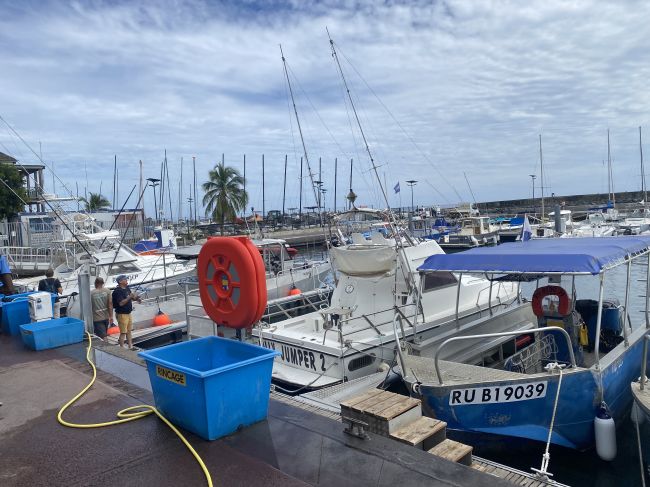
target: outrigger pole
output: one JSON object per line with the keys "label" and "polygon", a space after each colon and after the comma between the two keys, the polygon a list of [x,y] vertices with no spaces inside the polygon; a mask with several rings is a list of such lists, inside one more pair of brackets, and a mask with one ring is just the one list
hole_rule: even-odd
{"label": "outrigger pole", "polygon": [[[305,159],[315,200],[315,204],[319,204],[319,198],[316,191],[316,187],[309,161],[305,143],[297,110],[290,80],[286,64],[286,60],[283,54],[282,48],[280,44],[280,48],[284,71],[286,78],[289,91],[292,102],[302,145]],[[322,215],[319,211],[319,221],[322,226]]]}

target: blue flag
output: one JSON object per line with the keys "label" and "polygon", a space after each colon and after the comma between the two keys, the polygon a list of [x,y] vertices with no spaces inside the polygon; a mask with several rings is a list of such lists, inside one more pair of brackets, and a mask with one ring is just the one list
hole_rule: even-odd
{"label": "blue flag", "polygon": [[399,193],[400,191],[400,186],[399,181],[394,187],[394,191],[395,193]]}

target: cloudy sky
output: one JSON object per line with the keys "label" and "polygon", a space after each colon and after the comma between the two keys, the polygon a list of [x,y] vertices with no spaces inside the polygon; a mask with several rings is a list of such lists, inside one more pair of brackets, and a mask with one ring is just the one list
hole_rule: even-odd
{"label": "cloudy sky", "polygon": [[[120,203],[138,179],[138,160],[143,160],[145,177],[157,177],[167,149],[173,214],[178,212],[180,173],[183,158],[183,212],[187,212],[192,156],[196,157],[197,180],[200,184],[224,153],[225,162],[243,171],[243,155],[252,207],[262,209],[262,154],[266,163],[266,210],[282,208],[284,159],[287,154],[287,208],[298,206],[301,143],[287,93],[279,47],[284,49],[312,171],[317,172],[320,158],[328,208],[334,205],[334,160],[338,158],[338,206],[348,189],[350,158],[354,159],[352,185],[362,204],[381,205],[378,186],[331,54],[326,26],[334,39],[370,147],[393,206],[401,202],[391,188],[400,180],[402,205],[411,203],[405,180],[419,180],[414,192],[417,204],[448,204],[471,199],[465,174],[478,201],[531,196],[531,174],[539,174],[539,133],[542,137],[547,193],[568,194],[607,191],[607,132],[610,128],[615,189],[640,190],[639,126],[646,128],[650,145],[650,38],[648,34],[650,2],[522,1],[270,1],[55,2],[2,0],[0,22],[0,114],[37,153],[40,146],[44,159],[57,175],[57,193],[86,188],[112,197],[114,155],[118,162]],[[38,161],[29,148],[0,120],[0,150],[31,164]],[[302,205],[313,205],[314,196],[305,178]],[[146,209],[153,208],[153,195],[146,194]],[[47,191],[52,191],[52,174],[47,174]]]}

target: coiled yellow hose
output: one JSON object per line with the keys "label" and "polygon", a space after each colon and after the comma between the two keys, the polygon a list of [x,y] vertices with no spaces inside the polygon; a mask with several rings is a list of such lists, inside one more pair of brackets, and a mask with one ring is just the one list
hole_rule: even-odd
{"label": "coiled yellow hose", "polygon": [[63,419],[63,415],[64,411],[78,400],[91,388],[95,381],[97,376],[97,371],[95,365],[91,359],[90,354],[92,343],[92,339],[90,334],[86,333],[88,337],[88,345],[86,355],[86,359],[92,369],[93,373],[91,381],[75,396],[64,405],[60,409],[57,416],[59,423],[67,427],[84,429],[91,428],[97,428],[115,425],[125,423],[143,418],[151,414],[155,414],[178,436],[194,457],[199,464],[204,473],[209,487],[213,487],[212,478],[205,464],[199,455],[179,430],[168,420],[153,406],[144,404],[130,407],[121,410],[116,414],[119,419],[107,422],[83,424],[71,423]]}

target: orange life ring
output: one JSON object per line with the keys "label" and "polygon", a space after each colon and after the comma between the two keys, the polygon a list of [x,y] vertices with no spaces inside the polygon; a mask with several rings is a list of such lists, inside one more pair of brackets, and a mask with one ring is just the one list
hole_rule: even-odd
{"label": "orange life ring", "polygon": [[255,266],[257,284],[258,304],[257,313],[254,320],[249,324],[251,325],[261,319],[266,309],[267,303],[266,270],[263,258],[257,246],[248,238],[239,237],[241,242],[245,245],[249,252]]}
{"label": "orange life ring", "polygon": [[554,295],[559,297],[558,314],[565,316],[569,314],[571,309],[571,305],[569,297],[565,289],[560,286],[554,285],[549,285],[538,288],[532,296],[532,309],[535,315],[539,317],[544,316],[542,302],[545,297]]}
{"label": "orange life ring", "polygon": [[[233,328],[244,328],[259,320],[260,296],[259,283],[260,285],[259,267],[252,256],[247,244],[249,239],[242,237],[214,237],[204,244],[198,256],[197,269],[200,295],[203,307],[210,318],[218,324]],[[266,279],[264,274],[261,279]]]}

